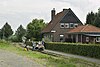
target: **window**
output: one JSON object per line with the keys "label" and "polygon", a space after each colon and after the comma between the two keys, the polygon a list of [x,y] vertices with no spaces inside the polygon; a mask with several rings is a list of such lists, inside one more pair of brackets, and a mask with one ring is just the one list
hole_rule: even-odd
{"label": "window", "polygon": [[72,23],[70,23],[70,28],[73,28],[74,26],[74,24]]}
{"label": "window", "polygon": [[64,28],[64,23],[61,23],[60,26],[60,28]]}
{"label": "window", "polygon": [[86,37],[86,42],[89,42],[89,37]]}
{"label": "window", "polygon": [[65,23],[65,28],[69,28],[69,24],[67,23]]}
{"label": "window", "polygon": [[60,36],[60,40],[62,43],[64,35],[62,33]]}
{"label": "window", "polygon": [[64,35],[60,35],[60,37],[64,37]]}
{"label": "window", "polygon": [[55,33],[56,31],[55,30],[51,30],[51,33]]}
{"label": "window", "polygon": [[75,29],[78,25],[79,24],[74,24]]}
{"label": "window", "polygon": [[100,37],[97,37],[96,40],[96,42],[100,42]]}

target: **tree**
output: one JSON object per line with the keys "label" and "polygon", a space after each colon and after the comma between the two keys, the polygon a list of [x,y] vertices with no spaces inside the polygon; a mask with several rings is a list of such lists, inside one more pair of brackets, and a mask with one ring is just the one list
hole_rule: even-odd
{"label": "tree", "polygon": [[4,38],[8,39],[8,37],[10,37],[13,33],[13,32],[10,25],[6,22],[6,24],[2,27],[1,32],[2,37],[0,38],[4,39]]}
{"label": "tree", "polygon": [[2,33],[0,28],[0,40],[2,37]]}
{"label": "tree", "polygon": [[20,43],[22,41],[22,37],[25,36],[26,32],[26,30],[22,27],[24,26],[20,25],[17,30],[15,34],[15,37],[17,37],[17,39]]}
{"label": "tree", "polygon": [[96,27],[100,27],[100,16],[97,16],[94,22],[94,24]]}
{"label": "tree", "polygon": [[96,27],[100,27],[100,8],[99,8],[97,13],[96,14],[94,24]]}
{"label": "tree", "polygon": [[100,7],[98,10],[98,17],[100,17]]}
{"label": "tree", "polygon": [[26,37],[29,39],[33,39],[32,38],[36,40],[41,40],[41,33],[42,29],[47,25],[45,24],[43,19],[33,19],[32,22],[30,22],[27,26],[27,33]]}
{"label": "tree", "polygon": [[93,25],[94,23],[95,18],[95,14],[91,11],[91,13],[88,13],[87,17],[86,18],[86,24],[90,24]]}
{"label": "tree", "polygon": [[91,11],[91,13],[88,13],[86,19],[86,24],[90,24],[96,26],[96,27],[100,27],[100,9],[99,7],[98,12],[94,13]]}
{"label": "tree", "polygon": [[9,40],[13,42],[19,42],[18,37],[15,35],[13,35],[9,37]]}

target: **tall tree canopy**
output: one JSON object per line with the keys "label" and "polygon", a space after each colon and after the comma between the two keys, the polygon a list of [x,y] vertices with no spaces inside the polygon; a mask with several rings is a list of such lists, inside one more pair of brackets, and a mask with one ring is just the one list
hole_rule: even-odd
{"label": "tall tree canopy", "polygon": [[96,27],[100,27],[100,16],[97,16],[94,22],[94,24]]}
{"label": "tall tree canopy", "polygon": [[2,27],[1,32],[2,38],[1,36],[2,40],[4,38],[9,39],[7,38],[13,34],[13,32],[10,25],[6,22],[6,24]]}
{"label": "tall tree canopy", "polygon": [[88,13],[86,19],[86,24],[90,24],[96,26],[96,27],[100,27],[100,8],[99,8],[97,13],[95,13],[91,11],[91,13]]}
{"label": "tall tree canopy", "polygon": [[2,37],[2,33],[0,28],[0,40]]}
{"label": "tall tree canopy", "polygon": [[46,25],[43,19],[33,19],[32,22],[30,22],[27,26],[27,33],[26,37],[29,39],[33,38],[33,39],[37,40],[41,40],[41,32],[42,30]]}
{"label": "tall tree canopy", "polygon": [[22,42],[20,41],[22,41],[22,37],[25,36],[26,32],[26,31],[22,25],[20,25],[15,33],[16,38],[17,36],[18,41]]}
{"label": "tall tree canopy", "polygon": [[91,11],[91,13],[88,13],[88,14],[86,18],[86,24],[92,24],[93,26],[95,18],[95,14]]}

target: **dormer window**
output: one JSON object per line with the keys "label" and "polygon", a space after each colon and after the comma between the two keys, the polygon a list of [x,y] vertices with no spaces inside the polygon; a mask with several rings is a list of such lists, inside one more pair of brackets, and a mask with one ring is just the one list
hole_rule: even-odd
{"label": "dormer window", "polygon": [[65,28],[69,28],[69,24],[67,23],[65,23]]}
{"label": "dormer window", "polygon": [[74,24],[75,29],[78,25],[79,24]]}
{"label": "dormer window", "polygon": [[72,23],[70,23],[70,28],[74,28],[74,24]]}
{"label": "dormer window", "polygon": [[64,23],[61,23],[60,26],[60,28],[64,28]]}

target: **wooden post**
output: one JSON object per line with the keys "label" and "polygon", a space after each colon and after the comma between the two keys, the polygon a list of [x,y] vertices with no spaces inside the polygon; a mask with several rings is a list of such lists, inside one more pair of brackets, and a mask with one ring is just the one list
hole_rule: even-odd
{"label": "wooden post", "polygon": [[78,41],[78,33],[76,36],[76,44]]}
{"label": "wooden post", "polygon": [[73,41],[73,35],[71,35],[72,43]]}

